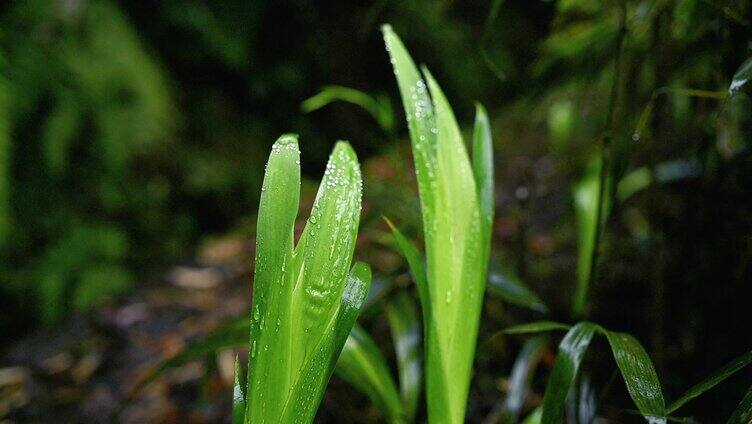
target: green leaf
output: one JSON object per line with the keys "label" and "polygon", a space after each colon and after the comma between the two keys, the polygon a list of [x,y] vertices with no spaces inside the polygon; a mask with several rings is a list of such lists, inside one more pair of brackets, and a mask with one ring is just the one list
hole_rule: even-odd
{"label": "green leaf", "polygon": [[537,321],[539,322],[528,323],[510,327],[502,331],[507,334],[520,334],[531,333],[546,332],[556,330],[570,330],[570,326],[565,324],[551,321]]}
{"label": "green leaf", "polygon": [[678,399],[667,407],[667,413],[672,413],[680,408],[688,402],[714,387],[718,384],[722,382],[727,378],[748,365],[752,362],[752,350],[736,358],[718,370],[701,382],[694,386]]}
{"label": "green leaf", "polygon": [[748,424],[752,423],[752,386],[751,386],[741,401],[737,408],[727,422],[727,424]]}
{"label": "green leaf", "polygon": [[546,424],[560,424],[564,418],[565,400],[579,370],[583,358],[598,327],[593,323],[581,322],[571,328],[559,345],[558,353],[545,390],[541,423]]}
{"label": "green leaf", "polygon": [[665,422],[666,407],[659,379],[650,358],[640,343],[630,334],[600,330],[607,338],[610,345],[616,362],[625,381],[629,394],[645,418],[652,423]]}
{"label": "green leaf", "polygon": [[374,342],[363,329],[356,325],[351,332],[345,344],[336,367],[337,375],[347,381],[367,396],[390,423],[402,423],[406,422],[402,401],[385,360]]}
{"label": "green leaf", "polygon": [[489,240],[484,240],[483,245],[490,248],[490,240],[495,210],[494,176],[493,173],[494,166],[493,161],[493,145],[490,125],[486,110],[481,104],[476,103],[476,113],[473,136],[473,170],[480,206],[481,219],[483,227],[481,233],[489,237]]}
{"label": "green leaf", "polygon": [[539,362],[547,346],[547,338],[543,336],[538,336],[526,341],[516,359],[509,378],[509,386],[508,393],[502,408],[502,422],[509,423],[517,422],[525,401],[535,369]]}
{"label": "green leaf", "polygon": [[424,327],[430,317],[430,300],[428,292],[428,285],[425,268],[425,260],[422,254],[418,250],[394,225],[388,218],[384,217],[385,221],[390,228],[396,244],[398,248],[407,262],[411,273],[417,287],[421,304],[423,308]]}
{"label": "green leaf", "polygon": [[[356,300],[370,287],[370,271],[365,285],[364,266],[354,266],[352,275],[348,276],[359,221],[362,179],[356,156],[351,147],[345,142],[338,142],[332,152],[309,218],[297,246],[293,249],[293,229],[298,207],[300,178],[298,145],[295,137],[287,135],[280,138],[274,145],[267,165],[259,209],[251,332],[246,420],[254,423],[277,422],[294,399],[295,407],[288,410],[288,414],[304,421],[315,413],[327,382],[334,364],[350,329],[339,328],[348,322],[352,325],[361,305]],[[307,387],[304,396],[299,391],[301,386]]]}
{"label": "green leaf", "polygon": [[308,113],[320,109],[329,104],[337,101],[341,101],[353,104],[359,106],[371,115],[377,122],[383,131],[388,133],[392,133],[394,129],[394,115],[390,100],[386,97],[373,97],[361,91],[352,88],[340,86],[324,86],[318,94],[305,100],[300,104],[303,112]]}
{"label": "green leaf", "polygon": [[246,401],[245,384],[240,382],[245,380],[243,374],[237,355],[236,354],[234,370],[233,398],[232,419],[232,424],[243,424],[245,415]]}
{"label": "green leaf", "polygon": [[365,263],[356,262],[347,278],[347,283],[340,300],[338,309],[330,325],[315,348],[307,358],[305,363],[292,386],[292,392],[286,400],[280,416],[268,418],[271,422],[308,423],[312,422],[324,392],[326,386],[335,368],[338,358],[355,323],[358,314],[367,296],[371,282],[371,270]]}
{"label": "green leaf", "polygon": [[528,415],[522,423],[523,424],[540,424],[542,419],[542,407],[539,406]]}
{"label": "green leaf", "polygon": [[[420,293],[426,328],[426,368],[428,412],[429,421],[461,423],[464,419],[487,269],[490,233],[484,222],[483,212],[474,174],[457,122],[444,94],[430,73],[424,68],[425,83],[402,43],[389,26],[383,26],[383,33],[403,102],[412,146],[421,204],[426,252],[427,297]],[[492,174],[485,164],[478,164],[486,179]],[[479,150],[477,157],[487,160],[483,151]]]}
{"label": "green leaf", "polygon": [[608,340],[618,367],[625,382],[629,393],[641,413],[649,423],[666,423],[666,409],[660,383],[651,360],[639,342],[632,336],[624,333],[612,332],[592,323],[580,322],[571,328],[560,344],[555,364],[548,381],[544,397],[543,414],[543,424],[559,424],[563,417],[566,397],[576,377],[583,358],[595,333],[603,334]]}
{"label": "green leaf", "polygon": [[399,293],[387,304],[385,309],[389,324],[397,358],[401,396],[406,418],[410,422],[414,421],[417,410],[423,379],[422,356],[422,332],[420,319],[417,306],[411,296],[404,291]]}
{"label": "green leaf", "polygon": [[548,312],[548,308],[532,289],[531,289],[514,274],[510,271],[498,265],[494,267],[493,264],[488,276],[488,289],[489,293],[495,295],[512,304],[530,309],[535,311],[544,313]]}
{"label": "green leaf", "polygon": [[[573,190],[575,216],[577,224],[578,242],[577,271],[577,282],[573,298],[572,308],[574,316],[584,316],[587,305],[587,298],[593,265],[593,257],[596,253],[596,242],[597,226],[602,224],[606,219],[609,206],[607,201],[601,202],[599,198],[601,192],[600,183],[601,161],[599,159],[592,162],[583,177]],[[598,204],[602,204],[602,211],[600,223],[596,222],[598,218]],[[608,191],[603,190],[604,195]]]}

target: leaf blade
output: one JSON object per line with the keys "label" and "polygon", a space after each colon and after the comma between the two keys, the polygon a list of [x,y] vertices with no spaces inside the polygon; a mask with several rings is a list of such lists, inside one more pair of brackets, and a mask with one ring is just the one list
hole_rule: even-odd
{"label": "leaf blade", "polygon": [[355,324],[345,344],[336,366],[336,374],[342,378],[366,395],[381,412],[389,423],[405,423],[405,413],[403,404],[385,359],[374,342],[361,327]]}

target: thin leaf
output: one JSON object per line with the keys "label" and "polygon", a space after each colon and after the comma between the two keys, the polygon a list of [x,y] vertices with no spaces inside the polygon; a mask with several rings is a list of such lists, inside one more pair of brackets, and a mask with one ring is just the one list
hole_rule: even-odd
{"label": "thin leaf", "polygon": [[236,354],[234,370],[233,398],[232,419],[232,424],[240,424],[244,423],[246,405],[245,380],[237,355]]}
{"label": "thin leaf", "polygon": [[544,313],[548,312],[548,308],[532,289],[527,286],[512,272],[498,265],[495,267],[492,266],[488,276],[488,292],[499,297],[504,300],[515,305],[527,308],[535,311]]}
{"label": "thin leaf", "polygon": [[[481,219],[483,227],[481,233],[490,237],[494,216],[495,209],[493,149],[491,130],[489,121],[486,110],[480,103],[476,103],[476,113],[473,136],[473,171],[480,204]],[[484,240],[482,245],[490,247],[490,240]]]}
{"label": "thin leaf", "polygon": [[651,423],[666,423],[665,417],[666,413],[665,402],[659,380],[650,358],[642,346],[635,338],[628,334],[608,331],[601,329],[600,331],[607,337],[617,364],[625,381],[628,390],[631,397],[644,417]]}
{"label": "thin leaf", "polygon": [[297,423],[309,423],[313,420],[327,384],[335,368],[337,360],[352,329],[369,290],[371,282],[371,270],[365,263],[357,262],[353,267],[348,277],[346,286],[341,296],[339,306],[336,313],[318,345],[309,356],[292,386],[292,393],[286,401],[280,415],[274,418],[272,422]]}
{"label": "thin leaf", "polygon": [[359,106],[371,115],[385,132],[390,133],[394,131],[394,115],[391,104],[388,98],[375,97],[356,89],[340,86],[326,86],[321,89],[319,93],[307,99],[301,103],[301,108],[303,112],[308,113],[319,109],[329,104],[337,101],[341,101],[353,104]]}
{"label": "thin leaf", "polygon": [[402,43],[389,26],[383,26],[384,39],[391,58],[407,117],[420,195],[426,250],[428,285],[428,303],[420,296],[425,315],[428,310],[426,341],[427,396],[429,421],[463,422],[470,379],[487,268],[486,241],[490,239],[482,223],[480,204],[472,167],[453,112],[439,86],[427,70],[423,69],[425,83]]}
{"label": "thin leaf", "polygon": [[381,412],[389,423],[406,423],[402,400],[400,397],[388,366],[377,346],[364,330],[356,325],[351,332],[345,344],[336,367],[336,374],[347,381],[360,391],[365,394]]}
{"label": "thin leaf", "polygon": [[502,409],[502,422],[510,423],[517,422],[525,401],[535,369],[547,345],[547,338],[543,336],[537,336],[527,341],[523,346],[514,363],[509,379],[509,390]]}
{"label": "thin leaf", "polygon": [[557,330],[563,330],[567,331],[571,329],[571,326],[561,323],[550,321],[537,321],[539,322],[527,323],[507,328],[503,332],[507,334],[516,334],[535,333],[552,331]]}
{"label": "thin leaf", "polygon": [[411,296],[404,291],[397,294],[386,306],[386,312],[396,353],[399,376],[400,390],[405,416],[409,422],[414,421],[420,395],[423,379],[422,356],[422,328],[417,306]]}
{"label": "thin leaf", "polygon": [[591,323],[583,322],[577,324],[571,328],[559,345],[558,353],[545,390],[541,423],[546,424],[560,424],[564,417],[565,407],[565,400],[579,370],[583,358],[598,327]]}
{"label": "thin leaf", "polygon": [[727,424],[748,424],[752,423],[752,385],[748,390],[743,398],[737,408],[727,422]]}
{"label": "thin leaf", "polygon": [[539,406],[529,414],[526,418],[522,423],[523,424],[540,424],[542,419],[542,407]]}
{"label": "thin leaf", "polygon": [[[578,242],[577,271],[577,282],[573,296],[572,311],[575,316],[582,316],[585,312],[588,293],[593,264],[593,254],[595,256],[597,227],[598,213],[599,197],[601,192],[600,183],[601,160],[596,160],[589,167],[585,175],[575,187],[573,192],[575,216],[577,224]],[[605,219],[606,213],[602,213],[601,222]],[[608,208],[603,201],[604,209]]]}
{"label": "thin leaf", "polygon": [[669,405],[666,412],[672,413],[680,408],[688,402],[714,387],[741,369],[752,363],[752,350],[736,358],[698,384],[694,386],[678,399]]}
{"label": "thin leaf", "polygon": [[425,260],[423,256],[418,250],[396,227],[388,218],[384,217],[385,221],[390,228],[393,236],[398,248],[407,262],[411,273],[417,287],[421,303],[423,307],[424,322],[426,322],[430,316],[426,308],[430,308],[430,300],[428,292],[428,286],[425,269]]}

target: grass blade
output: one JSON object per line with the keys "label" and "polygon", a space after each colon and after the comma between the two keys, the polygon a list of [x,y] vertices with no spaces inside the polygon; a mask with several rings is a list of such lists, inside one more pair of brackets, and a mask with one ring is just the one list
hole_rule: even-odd
{"label": "grass blade", "polygon": [[510,327],[502,331],[507,334],[516,334],[535,333],[552,331],[557,330],[563,330],[567,331],[571,329],[570,326],[565,324],[551,321],[537,321],[539,322],[528,323]]}
{"label": "grass blade", "polygon": [[513,366],[509,379],[509,390],[502,409],[502,422],[507,423],[511,423],[518,422],[519,416],[522,410],[535,369],[547,345],[547,338],[543,336],[537,336],[527,341],[518,355]]}
{"label": "grass blade", "polygon": [[752,57],[750,57],[739,67],[733,76],[731,83],[728,90],[730,95],[734,95],[740,91],[752,78]]}
{"label": "grass blade", "polygon": [[574,293],[572,306],[573,316],[580,317],[585,314],[586,304],[593,263],[593,256],[597,247],[595,243],[597,228],[599,197],[601,191],[599,178],[601,163],[599,159],[591,165],[582,179],[573,189],[575,215],[577,224],[578,243],[577,264],[577,282]]}
{"label": "grass blade", "polygon": [[547,384],[545,391],[541,423],[546,424],[561,424],[565,414],[565,400],[579,370],[583,358],[598,327],[592,323],[582,322],[572,327],[560,343],[556,360]]}
{"label": "grass blade", "polygon": [[493,171],[494,167],[493,162],[493,145],[490,125],[486,110],[481,104],[476,103],[476,113],[473,136],[473,171],[480,204],[481,219],[483,227],[481,233],[489,237],[489,240],[484,240],[483,245],[490,247],[490,235],[494,217],[495,207],[494,178]]}
{"label": "grass blade", "polygon": [[382,413],[389,423],[406,423],[402,401],[385,360],[374,342],[363,329],[356,325],[351,332],[345,344],[336,367],[337,375],[344,379],[367,396]]}
{"label": "grass blade", "polygon": [[394,225],[388,218],[383,218],[390,228],[396,244],[398,248],[407,262],[411,273],[417,287],[423,311],[424,323],[430,318],[430,300],[428,292],[428,286],[425,268],[425,260],[422,254],[418,250]]}
{"label": "grass blade", "polygon": [[628,334],[601,330],[605,335],[611,347],[617,365],[620,370],[630,395],[640,411],[647,420],[652,423],[666,422],[665,416],[667,412],[665,406],[665,402],[659,380],[650,358],[642,346],[635,338]]}
{"label": "grass blade", "polygon": [[[473,170],[453,112],[438,84],[427,70],[423,69],[424,81],[404,46],[389,26],[383,26],[384,37],[397,80],[407,118],[420,194],[426,250],[426,274],[429,278],[427,296],[420,294],[426,325],[426,371],[429,421],[463,423],[487,268],[490,234],[484,224]],[[484,157],[480,150],[477,156]]]}
{"label": "grass blade", "polygon": [[752,363],[752,350],[736,358],[698,384],[694,386],[678,399],[667,407],[667,413],[672,413],[680,408],[688,402],[714,387],[733,374]]}
{"label": "grass blade", "polygon": [[234,370],[233,398],[232,419],[232,424],[240,424],[244,423],[246,403],[245,383],[241,383],[241,381],[245,381],[241,367],[237,356],[236,354]]}
{"label": "grass blade", "polygon": [[397,358],[401,396],[406,419],[410,422],[414,421],[420,396],[423,379],[422,356],[422,334],[421,323],[417,307],[412,297],[404,291],[399,293],[386,306],[386,314],[388,319]]}
{"label": "grass blade", "polygon": [[727,424],[748,424],[752,423],[752,387],[750,387],[743,398],[735,411],[727,422]]}

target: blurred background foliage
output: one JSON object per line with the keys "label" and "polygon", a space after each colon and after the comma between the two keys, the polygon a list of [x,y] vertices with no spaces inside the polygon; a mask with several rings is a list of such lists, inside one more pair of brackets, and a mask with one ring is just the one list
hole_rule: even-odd
{"label": "blurred background foliage", "polygon": [[[707,370],[750,346],[734,326],[745,321],[752,255],[752,159],[749,148],[752,114],[749,84],[752,50],[752,1],[742,0],[373,1],[197,1],[31,0],[0,5],[0,307],[0,333],[7,341],[41,326],[53,327],[74,311],[84,311],[156,280],[170,264],[187,260],[202,239],[236,230],[250,236],[266,155],[277,135],[290,131],[300,133],[304,175],[317,180],[335,139],[350,139],[363,161],[366,179],[364,228],[380,227],[380,213],[396,219],[415,237],[419,224],[402,113],[378,25],[389,21],[414,53],[432,69],[453,103],[460,122],[471,123],[474,100],[488,106],[494,130],[498,189],[494,255],[545,299],[553,317],[568,318],[576,274],[577,231],[584,216],[576,212],[576,190],[586,184],[605,138],[615,200],[605,217],[600,271],[582,311],[601,324],[634,333],[648,346],[669,391],[699,379]],[[527,315],[513,307],[502,310],[490,300],[481,332],[489,335]],[[478,366],[491,372],[479,376],[480,387],[491,384],[511,358],[488,358],[480,348]],[[710,395],[723,406],[736,401]]]}

